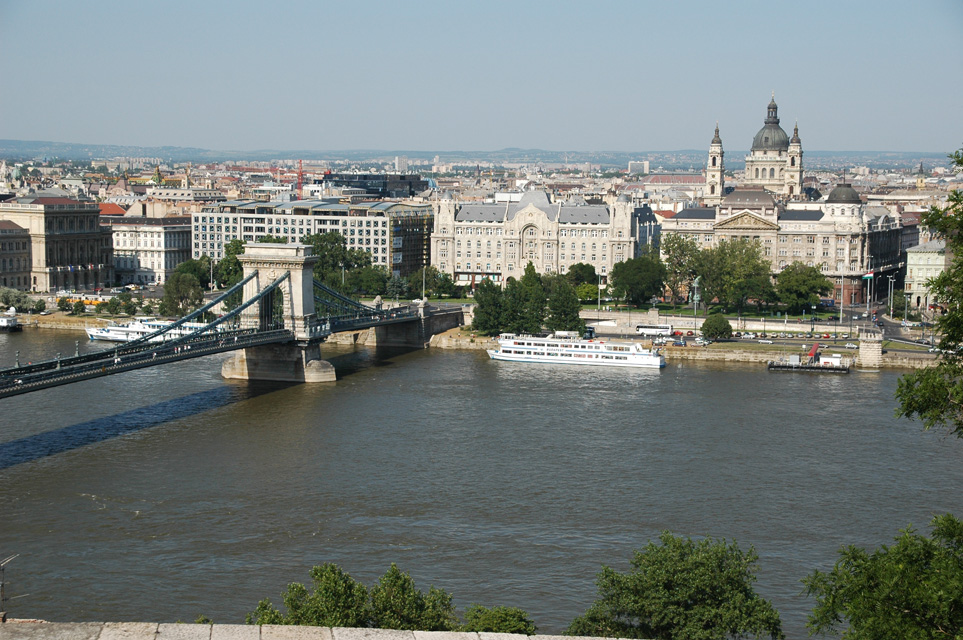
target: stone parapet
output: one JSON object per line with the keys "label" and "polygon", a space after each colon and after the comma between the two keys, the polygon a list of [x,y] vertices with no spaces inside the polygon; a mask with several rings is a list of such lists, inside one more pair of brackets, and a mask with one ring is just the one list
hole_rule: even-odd
{"label": "stone parapet", "polygon": [[[382,629],[314,627],[307,626],[153,623],[131,622],[81,623],[56,623],[32,621],[9,621],[0,625],[0,640],[530,640],[529,636],[516,634],[498,633],[405,631]],[[578,640],[578,637],[547,635],[532,636],[538,640]]]}

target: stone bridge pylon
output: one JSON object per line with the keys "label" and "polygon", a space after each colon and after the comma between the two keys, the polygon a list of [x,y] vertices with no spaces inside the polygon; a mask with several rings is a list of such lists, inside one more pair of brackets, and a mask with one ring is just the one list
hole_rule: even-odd
{"label": "stone bridge pylon", "polygon": [[247,300],[288,272],[290,276],[282,282],[274,292],[243,311],[241,315],[241,328],[267,331],[274,328],[276,302],[280,295],[284,328],[294,334],[294,342],[240,349],[222,365],[222,376],[231,379],[253,379],[292,382],[332,382],[336,379],[333,365],[321,359],[318,321],[314,303],[313,269],[318,260],[308,244],[250,243],[245,245],[245,253],[238,256],[246,277],[257,271],[257,276],[244,286],[243,299]]}

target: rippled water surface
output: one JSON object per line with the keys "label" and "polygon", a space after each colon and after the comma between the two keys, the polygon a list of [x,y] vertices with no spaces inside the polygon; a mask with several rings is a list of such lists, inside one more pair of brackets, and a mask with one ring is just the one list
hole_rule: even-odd
{"label": "rippled water surface", "polygon": [[[452,593],[461,611],[472,602],[518,606],[529,612],[543,633],[559,632],[594,599],[594,576],[602,563],[626,570],[631,553],[666,529],[685,535],[727,537],[759,552],[759,591],[779,608],[789,637],[803,638],[808,602],[798,582],[811,570],[831,565],[841,544],[886,544],[908,523],[923,528],[936,512],[963,513],[963,443],[893,417],[897,372],[833,377],[768,373],[756,366],[671,364],[660,372],[495,363],[479,352],[324,348],[340,374],[337,384],[284,386],[223,381],[219,355],[0,400],[0,557],[19,553],[6,572],[10,595],[30,593],[7,604],[12,616],[61,620],[192,620],[202,613],[219,622],[240,622],[262,597],[275,599],[288,581],[307,582],[310,566],[331,561],[369,585],[394,561],[425,590],[431,583]],[[53,354],[73,352],[76,335],[30,330],[0,337],[0,366]]]}

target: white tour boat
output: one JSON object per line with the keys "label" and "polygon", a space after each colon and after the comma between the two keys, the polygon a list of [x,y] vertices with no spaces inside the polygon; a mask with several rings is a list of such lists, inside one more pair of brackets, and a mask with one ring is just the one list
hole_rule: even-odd
{"label": "white tour boat", "polygon": [[497,349],[487,351],[491,359],[518,362],[627,367],[663,368],[666,360],[660,350],[652,350],[644,348],[638,343],[579,339],[575,332],[557,332],[549,337],[539,337],[526,335],[500,334]]}
{"label": "white tour boat", "polygon": [[[86,333],[91,340],[119,342],[129,342],[146,336],[172,324],[173,321],[158,320],[152,317],[138,317],[135,321],[121,325],[110,325],[99,328],[87,328]],[[152,338],[149,342],[159,342],[173,340],[187,335],[205,326],[205,324],[188,322],[164,334]]]}

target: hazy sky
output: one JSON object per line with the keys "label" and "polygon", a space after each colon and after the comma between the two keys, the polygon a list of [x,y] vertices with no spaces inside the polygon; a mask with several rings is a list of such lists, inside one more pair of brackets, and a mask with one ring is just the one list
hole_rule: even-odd
{"label": "hazy sky", "polygon": [[650,1],[558,0],[544,1],[280,1],[0,0],[0,138],[103,144],[189,146],[225,150],[285,149],[492,150],[510,147],[589,151],[646,151],[708,148],[717,119],[725,148],[748,150],[774,90],[784,130],[798,121],[804,150],[950,151],[963,145],[963,0]]}

